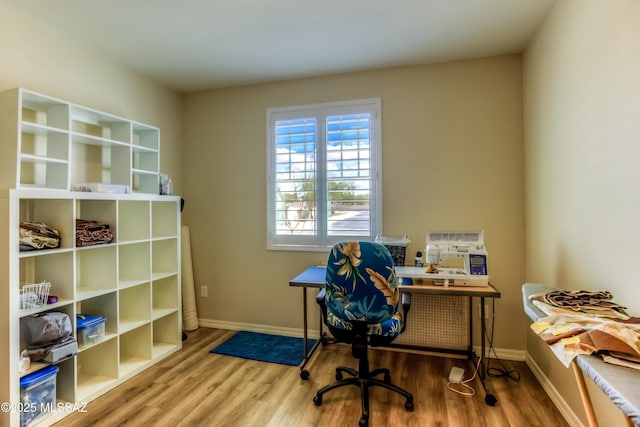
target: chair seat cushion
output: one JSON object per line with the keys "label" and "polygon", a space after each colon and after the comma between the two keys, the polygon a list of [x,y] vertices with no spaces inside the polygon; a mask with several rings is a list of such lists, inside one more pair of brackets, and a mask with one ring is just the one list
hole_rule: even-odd
{"label": "chair seat cushion", "polygon": [[[403,323],[402,311],[397,311],[392,317],[380,323],[369,324],[369,335],[373,335],[389,337],[395,337],[401,332]],[[353,326],[350,322],[339,318],[329,311],[327,314],[326,321],[327,325],[331,327],[343,330],[352,330]]]}

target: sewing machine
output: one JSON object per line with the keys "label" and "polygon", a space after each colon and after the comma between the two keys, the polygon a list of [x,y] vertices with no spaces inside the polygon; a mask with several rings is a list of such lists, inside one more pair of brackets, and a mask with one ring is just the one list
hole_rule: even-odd
{"label": "sewing machine", "polygon": [[488,284],[487,252],[484,245],[484,231],[436,231],[438,232],[427,232],[426,261],[427,266],[424,275],[420,274],[421,277],[432,280],[434,284],[461,286],[484,286]]}

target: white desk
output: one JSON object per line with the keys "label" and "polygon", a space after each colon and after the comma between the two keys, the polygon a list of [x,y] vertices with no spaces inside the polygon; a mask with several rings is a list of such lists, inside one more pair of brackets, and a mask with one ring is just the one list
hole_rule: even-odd
{"label": "white desk", "polygon": [[[486,379],[488,359],[486,353],[485,298],[500,298],[500,292],[490,283],[486,286],[450,286],[446,287],[437,285],[427,284],[399,285],[401,292],[406,293],[420,293],[432,295],[441,295],[463,297],[468,297],[470,301],[470,308],[472,298],[476,297],[481,299],[480,309],[481,327],[481,348],[482,360],[480,365],[479,374],[485,393],[485,402],[492,406],[497,402],[496,398],[487,391]],[[303,326],[304,330],[303,349],[303,361],[300,366],[300,377],[307,380],[310,373],[304,368],[321,340],[317,342],[311,350],[307,352],[308,327],[307,288],[314,288],[319,289],[324,287],[326,271],[325,267],[310,267],[289,281],[289,286],[301,287],[303,291]],[[421,270],[410,267],[395,267],[397,278],[422,278]],[[469,341],[466,355],[472,360],[476,360],[476,356],[473,350],[473,321],[472,310],[469,309]],[[322,318],[320,324],[322,329]]]}

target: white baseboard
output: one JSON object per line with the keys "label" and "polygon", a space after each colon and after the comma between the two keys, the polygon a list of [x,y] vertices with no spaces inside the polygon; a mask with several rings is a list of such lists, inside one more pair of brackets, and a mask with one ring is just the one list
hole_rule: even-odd
{"label": "white baseboard", "polygon": [[[303,336],[303,330],[299,328],[290,328],[269,326],[260,324],[245,323],[206,319],[199,319],[199,326],[204,327],[238,331],[243,330],[247,331],[271,334],[302,338]],[[309,329],[307,337],[317,339],[320,335],[319,330],[315,330]]]}
{"label": "white baseboard", "polygon": [[569,425],[573,427],[585,427],[560,394],[528,353],[526,353],[525,362],[532,372],[547,394],[563,416]]}
{"label": "white baseboard", "polygon": [[[486,348],[486,356],[491,359],[496,357],[502,360],[519,361],[525,361],[526,353],[525,351],[509,349],[494,348],[494,349],[490,351],[489,348]],[[481,354],[481,346],[474,346],[474,351],[477,356]]]}

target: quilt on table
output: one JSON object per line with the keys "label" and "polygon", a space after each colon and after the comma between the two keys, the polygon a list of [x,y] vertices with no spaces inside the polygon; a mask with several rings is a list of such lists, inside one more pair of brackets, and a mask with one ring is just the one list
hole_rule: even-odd
{"label": "quilt on table", "polygon": [[541,302],[535,298],[530,298],[536,306],[546,313],[547,317],[542,318],[531,325],[532,330],[542,338],[551,348],[554,353],[563,364],[568,367],[574,357],[580,354],[587,354],[600,353],[608,363],[620,364],[640,369],[640,319],[623,315],[618,312],[614,317],[590,314],[572,309],[562,308]]}

